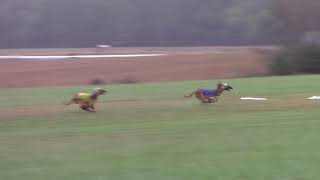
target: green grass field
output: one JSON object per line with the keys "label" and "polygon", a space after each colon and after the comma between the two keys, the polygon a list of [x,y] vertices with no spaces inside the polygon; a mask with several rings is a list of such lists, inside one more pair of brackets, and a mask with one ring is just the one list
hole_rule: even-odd
{"label": "green grass field", "polygon": [[[236,88],[234,92],[223,94],[218,104],[202,105],[194,99],[181,98],[185,94],[191,92],[194,88],[212,85],[213,81],[197,81],[131,85],[115,85],[105,86],[111,93],[102,97],[97,105],[98,113],[86,113],[79,110],[77,106],[65,106],[61,104],[74,93],[80,91],[90,91],[93,87],[22,88],[18,89],[0,89],[0,180],[7,180],[123,180],[140,180],[144,179],[157,180],[308,180],[319,179],[320,155],[320,119],[319,102],[309,101],[305,98],[314,95],[320,95],[320,76],[293,76],[291,77],[278,77],[226,80]],[[259,96],[270,98],[268,102],[248,102],[238,100],[243,96]]]}

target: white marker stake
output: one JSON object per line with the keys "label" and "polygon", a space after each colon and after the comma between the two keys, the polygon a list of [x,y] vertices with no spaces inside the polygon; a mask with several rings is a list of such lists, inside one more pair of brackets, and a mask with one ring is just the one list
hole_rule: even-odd
{"label": "white marker stake", "polygon": [[244,100],[249,100],[258,101],[262,101],[269,100],[267,98],[263,98],[249,97],[242,97],[239,99]]}

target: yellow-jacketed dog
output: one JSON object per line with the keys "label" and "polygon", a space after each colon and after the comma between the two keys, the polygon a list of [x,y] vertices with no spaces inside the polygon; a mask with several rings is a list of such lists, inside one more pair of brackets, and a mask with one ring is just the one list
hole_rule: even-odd
{"label": "yellow-jacketed dog", "polygon": [[77,104],[79,104],[80,108],[86,111],[91,112],[95,112],[95,105],[97,101],[99,96],[105,94],[107,91],[101,88],[97,88],[91,93],[78,93],[74,95],[68,103],[66,103],[66,105]]}

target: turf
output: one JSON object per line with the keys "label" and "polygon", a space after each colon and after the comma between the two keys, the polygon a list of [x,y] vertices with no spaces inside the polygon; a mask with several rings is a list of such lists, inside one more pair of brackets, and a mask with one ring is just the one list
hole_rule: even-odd
{"label": "turf", "polygon": [[[75,92],[88,91],[94,87],[23,88],[19,89],[0,89],[0,159],[0,179],[9,180],[55,180],[59,179],[74,180],[120,180],[125,179],[136,180],[147,179],[158,180],[193,179],[202,180],[222,179],[227,180],[307,180],[320,178],[320,143],[318,139],[320,135],[320,118],[319,103],[306,100],[307,96],[320,95],[320,76],[293,76],[289,77],[276,77],[226,80],[234,86],[235,91],[223,95],[218,104],[202,105],[194,99],[186,99],[181,97],[197,87],[211,86],[213,81],[197,81],[131,85],[106,85],[110,93],[100,99],[97,113],[84,113],[75,106],[65,106],[61,104]],[[238,100],[242,96],[257,96],[271,98],[268,102],[248,102]]]}

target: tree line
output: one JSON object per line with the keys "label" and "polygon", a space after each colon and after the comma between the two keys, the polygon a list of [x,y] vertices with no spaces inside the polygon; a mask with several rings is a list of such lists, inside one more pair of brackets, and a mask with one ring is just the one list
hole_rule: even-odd
{"label": "tree line", "polygon": [[109,44],[113,46],[186,46],[209,45],[254,45],[275,44],[292,41],[301,38],[308,32],[318,31],[320,27],[320,21],[316,21],[320,14],[318,10],[320,6],[316,0],[200,0],[82,0],[2,0],[0,8],[0,48],[26,48],[49,47],[91,47],[97,44]]}

